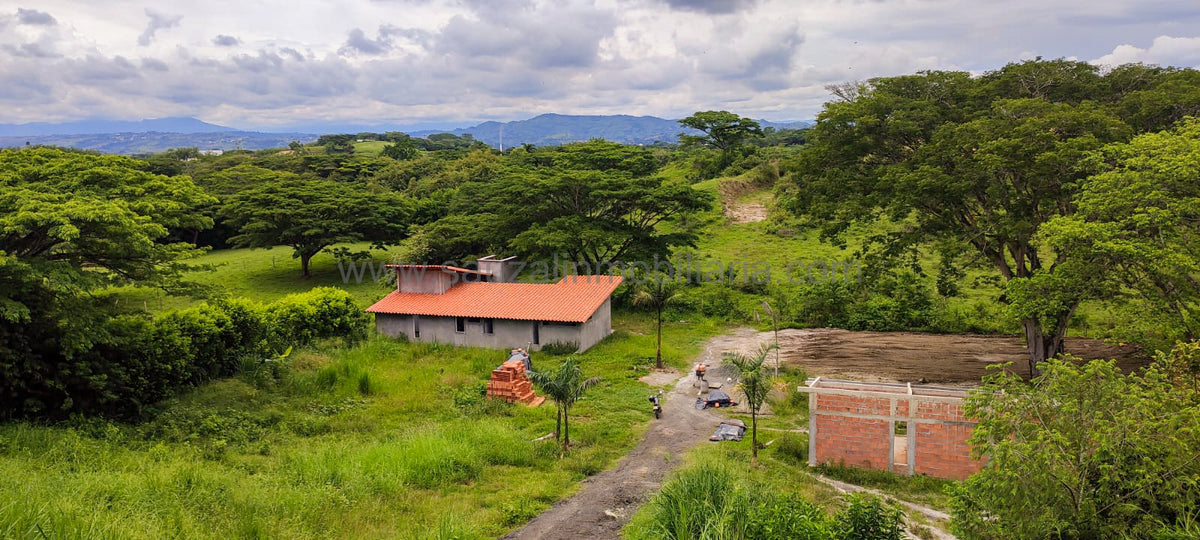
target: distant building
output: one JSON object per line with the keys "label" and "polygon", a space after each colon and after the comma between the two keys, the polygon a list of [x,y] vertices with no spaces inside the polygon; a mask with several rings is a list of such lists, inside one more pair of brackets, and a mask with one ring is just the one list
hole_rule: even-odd
{"label": "distant building", "polygon": [[500,349],[525,348],[536,350],[550,343],[571,344],[582,352],[611,334],[611,295],[623,280],[618,276],[568,276],[552,284],[513,283],[512,258],[500,259],[490,256],[477,260],[479,270],[433,265],[389,265],[397,274],[397,289],[366,310],[375,315],[376,330],[388,336],[405,336],[412,341],[433,342]]}
{"label": "distant building", "polygon": [[220,156],[224,154],[224,150],[218,149],[211,149],[207,150],[199,150],[200,155],[213,156]]}

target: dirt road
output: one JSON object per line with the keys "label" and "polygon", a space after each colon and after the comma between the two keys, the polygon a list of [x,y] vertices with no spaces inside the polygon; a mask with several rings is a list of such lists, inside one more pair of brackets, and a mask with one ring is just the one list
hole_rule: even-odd
{"label": "dirt road", "polygon": [[[686,374],[679,378],[663,404],[663,418],[654,421],[641,442],[613,468],[587,479],[579,493],[563,501],[506,537],[510,539],[571,539],[584,538],[617,539],[620,529],[638,507],[657,491],[666,474],[681,464],[680,457],[691,447],[706,442],[722,418],[711,412],[694,409],[697,389],[693,386],[694,378]],[[708,380],[724,380],[727,374],[719,364],[725,352],[757,347],[758,334],[753,329],[740,329],[708,341],[699,359],[710,365]]]}

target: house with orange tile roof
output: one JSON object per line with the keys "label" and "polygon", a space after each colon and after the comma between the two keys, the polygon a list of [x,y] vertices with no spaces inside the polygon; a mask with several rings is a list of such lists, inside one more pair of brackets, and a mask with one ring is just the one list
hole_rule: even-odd
{"label": "house with orange tile roof", "polygon": [[503,259],[488,256],[477,260],[478,270],[442,265],[389,265],[397,274],[397,289],[366,309],[374,314],[377,332],[394,337],[405,336],[408,340],[500,349],[524,348],[536,351],[549,343],[570,344],[582,352],[611,334],[611,296],[622,281],[620,276],[597,275],[573,275],[564,277],[555,283],[513,283],[513,258]]}

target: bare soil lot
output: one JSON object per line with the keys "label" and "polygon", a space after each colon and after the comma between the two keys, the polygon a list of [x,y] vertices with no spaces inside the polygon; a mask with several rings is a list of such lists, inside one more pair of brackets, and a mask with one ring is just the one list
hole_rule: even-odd
{"label": "bare soil lot", "polygon": [[[1012,361],[1016,373],[1027,374],[1027,359],[1024,341],[1022,337],[961,334],[933,334],[902,332],[858,332],[835,329],[780,330],[779,335],[782,363],[802,366],[809,375],[869,381],[938,383],[942,384],[969,385],[977,384],[989,365]],[[1137,348],[1129,345],[1110,345],[1099,339],[1068,338],[1065,347],[1067,352],[1084,359],[1115,358],[1122,369],[1129,371],[1148,364],[1149,358]],[[758,339],[770,340],[769,333],[761,333]]]}

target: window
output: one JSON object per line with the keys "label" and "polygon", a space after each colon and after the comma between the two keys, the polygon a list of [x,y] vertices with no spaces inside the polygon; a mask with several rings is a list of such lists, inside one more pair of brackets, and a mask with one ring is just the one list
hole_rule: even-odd
{"label": "window", "polygon": [[532,343],[536,345],[540,343],[539,324],[536,320],[532,324],[533,326]]}
{"label": "window", "polygon": [[494,333],[493,320],[489,318],[487,319],[483,319],[483,333],[490,335]]}
{"label": "window", "polygon": [[418,315],[413,315],[413,338],[420,338],[420,320]]}
{"label": "window", "polygon": [[462,317],[456,317],[456,332],[461,333],[465,332],[465,319]]}

